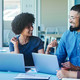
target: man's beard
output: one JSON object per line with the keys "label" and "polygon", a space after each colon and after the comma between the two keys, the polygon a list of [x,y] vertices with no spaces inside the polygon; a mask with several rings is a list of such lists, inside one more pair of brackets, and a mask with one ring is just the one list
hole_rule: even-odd
{"label": "man's beard", "polygon": [[70,31],[75,31],[80,30],[80,26],[72,28],[74,27],[70,26]]}

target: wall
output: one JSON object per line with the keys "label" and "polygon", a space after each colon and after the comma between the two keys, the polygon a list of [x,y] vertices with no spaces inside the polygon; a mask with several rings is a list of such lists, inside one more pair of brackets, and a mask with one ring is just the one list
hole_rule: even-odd
{"label": "wall", "polygon": [[0,47],[2,47],[2,0],[0,0]]}
{"label": "wall", "polygon": [[34,27],[33,35],[37,36],[38,34],[38,10],[37,9],[38,5],[36,4],[38,4],[38,0],[21,0],[21,12],[28,12],[34,14],[35,20],[35,24],[33,25]]}
{"label": "wall", "polygon": [[[74,0],[68,0],[68,15],[69,15],[71,7],[74,6],[75,2]],[[70,26],[69,19],[68,17],[68,19],[68,30]]]}
{"label": "wall", "polygon": [[75,0],[75,5],[78,4],[80,4],[80,0]]}
{"label": "wall", "polygon": [[41,24],[45,26],[46,27],[66,27],[67,29],[68,25],[68,19],[67,21],[68,17],[67,19],[68,15],[68,0],[41,0]]}

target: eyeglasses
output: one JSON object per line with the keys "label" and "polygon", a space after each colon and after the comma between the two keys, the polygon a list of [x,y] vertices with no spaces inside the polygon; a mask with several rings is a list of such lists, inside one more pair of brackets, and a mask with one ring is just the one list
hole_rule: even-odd
{"label": "eyeglasses", "polygon": [[69,19],[73,20],[77,18],[78,18],[80,17],[69,16]]}

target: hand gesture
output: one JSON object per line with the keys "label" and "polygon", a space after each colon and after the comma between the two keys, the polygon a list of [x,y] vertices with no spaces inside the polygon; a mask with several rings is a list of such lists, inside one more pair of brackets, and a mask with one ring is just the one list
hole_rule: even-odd
{"label": "hand gesture", "polygon": [[14,45],[18,45],[18,41],[16,37],[13,37],[11,40],[11,41]]}
{"label": "hand gesture", "polygon": [[48,46],[48,48],[56,47],[58,44],[56,40],[52,41]]}

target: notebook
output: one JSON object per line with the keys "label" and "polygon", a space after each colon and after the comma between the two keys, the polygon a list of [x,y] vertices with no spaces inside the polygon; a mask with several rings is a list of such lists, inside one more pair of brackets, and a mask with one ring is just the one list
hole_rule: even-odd
{"label": "notebook", "polygon": [[0,53],[0,71],[7,71],[20,72],[25,72],[25,68],[24,61],[23,54],[20,54],[16,53],[18,54],[14,53]]}
{"label": "notebook", "polygon": [[53,75],[57,73],[56,69],[57,70],[59,70],[59,67],[57,57],[56,55],[52,55],[44,54],[36,53],[32,53],[34,64],[37,72],[45,73],[49,74],[53,74]]}
{"label": "notebook", "polygon": [[36,79],[34,80],[39,79],[44,79],[42,80],[47,79],[47,80],[52,76],[50,75],[44,74],[36,73],[20,73],[15,77],[13,78],[20,79]]}
{"label": "notebook", "polygon": [[61,80],[80,80],[80,79],[70,78],[64,78]]}

